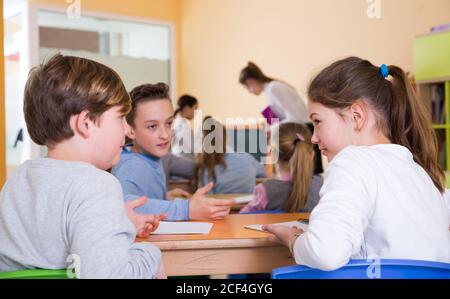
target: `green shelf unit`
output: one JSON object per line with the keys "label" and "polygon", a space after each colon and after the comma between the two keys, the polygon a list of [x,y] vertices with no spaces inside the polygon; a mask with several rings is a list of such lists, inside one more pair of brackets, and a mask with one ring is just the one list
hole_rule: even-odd
{"label": "green shelf unit", "polygon": [[429,110],[432,111],[431,106],[431,89],[433,85],[439,84],[444,87],[444,117],[443,122],[436,123],[432,123],[432,126],[436,133],[438,141],[438,158],[440,163],[444,170],[450,171],[450,81],[444,81],[446,82],[426,83],[418,83],[417,86],[418,93],[420,98],[425,101],[429,106]]}
{"label": "green shelf unit", "polygon": [[[446,81],[445,84],[445,100],[446,114],[447,124],[450,123],[450,81]],[[446,144],[446,149],[445,147],[446,153],[447,161],[445,170],[448,171],[450,170],[450,143],[449,145],[450,137],[450,125],[446,130],[446,136],[445,140],[447,141]]]}
{"label": "green shelf unit", "polygon": [[416,81],[423,82],[439,82],[450,81],[450,31],[443,31],[420,36],[416,37],[414,44],[414,55],[415,77]]}
{"label": "green shelf unit", "polygon": [[[444,170],[450,171],[450,31],[445,31],[419,36],[415,38],[414,45],[414,56],[415,76],[417,89],[420,99],[424,100],[428,106],[433,119],[432,126],[436,133],[438,140],[438,158],[440,163]],[[442,96],[437,98],[443,99],[438,104],[432,101],[434,88],[434,94],[436,94],[436,86],[439,86],[441,93],[443,89]]]}

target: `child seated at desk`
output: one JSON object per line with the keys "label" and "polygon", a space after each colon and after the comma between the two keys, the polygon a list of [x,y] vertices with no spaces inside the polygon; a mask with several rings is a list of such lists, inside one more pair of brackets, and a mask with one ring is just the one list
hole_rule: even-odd
{"label": "child seated at desk", "polygon": [[298,264],[327,271],[335,270],[347,264],[350,259],[406,259],[450,263],[449,213],[445,187],[445,175],[437,160],[437,145],[435,133],[431,125],[431,119],[424,102],[417,97],[404,71],[399,66],[383,64],[379,67],[357,56],[335,61],[323,70],[311,81],[308,90],[310,116],[314,126],[313,142],[318,145],[330,162],[326,173],[319,203],[310,216],[308,229],[304,231],[300,229],[269,225],[263,227],[275,235],[278,241],[288,246]]}
{"label": "child seated at desk", "polygon": [[276,166],[279,179],[270,179],[256,186],[253,192],[254,196],[253,200],[240,210],[241,213],[265,210],[283,210],[289,212],[311,212],[317,204],[319,200],[319,191],[323,182],[321,175],[313,175],[314,159],[314,152],[309,129],[304,125],[296,123],[282,123],[272,136],[272,146],[273,152],[278,159]]}
{"label": "child seated at desk", "polygon": [[264,165],[260,163],[248,153],[236,153],[227,147],[226,131],[223,125],[218,121],[207,115],[203,121],[203,144],[202,153],[198,154],[196,160],[196,166],[193,183],[194,186],[203,186],[214,181],[214,186],[210,193],[219,194],[251,193],[255,185],[256,178],[265,177],[265,170]]}
{"label": "child seated at desk", "polygon": [[124,207],[120,184],[113,176],[105,171],[118,162],[125,135],[124,118],[131,106],[129,96],[118,74],[106,66],[91,60],[57,54],[44,64],[37,67],[31,71],[25,87],[24,100],[24,115],[30,137],[36,144],[48,147],[48,156],[24,162],[7,181],[0,194],[0,273],[28,269],[63,269],[73,265],[78,278],[148,278],[163,277],[161,253],[157,247],[149,243],[134,243],[137,231]]}
{"label": "child seated at desk", "polygon": [[119,163],[112,168],[112,174],[117,177],[121,184],[126,201],[139,196],[145,196],[149,198],[146,204],[136,209],[137,213],[154,214],[167,213],[167,220],[212,219],[220,219],[229,214],[230,208],[235,202],[231,199],[225,200],[209,199],[204,196],[212,188],[212,184],[199,189],[189,200],[181,199],[180,196],[190,196],[187,192],[180,189],[171,190],[167,193],[166,181],[161,159],[169,154],[171,141],[173,136],[172,123],[175,116],[169,95],[169,87],[163,83],[157,84],[143,84],[133,89],[130,94],[131,98],[131,110],[126,119],[129,130],[127,134],[128,138],[132,140],[132,144],[126,145],[123,149]]}
{"label": "child seated at desk", "polygon": [[181,96],[178,100],[177,105],[178,106],[174,114],[175,118],[173,124],[174,135],[171,150],[173,155],[185,157],[189,159],[194,160],[194,135],[191,128],[190,123],[194,118],[195,112],[198,108],[198,101],[195,97],[186,94]]}

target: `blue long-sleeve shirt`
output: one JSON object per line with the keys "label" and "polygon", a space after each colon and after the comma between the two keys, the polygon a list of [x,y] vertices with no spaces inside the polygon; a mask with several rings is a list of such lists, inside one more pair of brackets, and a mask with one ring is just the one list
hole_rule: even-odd
{"label": "blue long-sleeve shirt", "polygon": [[135,209],[136,212],[146,214],[155,214],[168,213],[167,220],[189,220],[189,200],[179,199],[175,199],[170,201],[166,200],[166,196],[167,192],[165,174],[162,166],[161,159],[150,155],[132,152],[125,147],[121,155],[120,163],[113,167],[111,172],[119,181],[122,187],[125,201],[129,201],[141,196],[147,196],[148,200],[144,205]]}
{"label": "blue long-sleeve shirt", "polygon": [[[264,165],[259,163],[254,157],[247,153],[236,153],[226,153],[224,157],[226,166],[225,168],[221,165],[215,165],[215,171],[216,181],[213,188],[209,193],[222,194],[245,193],[252,193],[255,186],[256,178],[265,177],[265,169]],[[205,170],[200,186],[205,185],[213,180],[208,176],[208,171]]]}

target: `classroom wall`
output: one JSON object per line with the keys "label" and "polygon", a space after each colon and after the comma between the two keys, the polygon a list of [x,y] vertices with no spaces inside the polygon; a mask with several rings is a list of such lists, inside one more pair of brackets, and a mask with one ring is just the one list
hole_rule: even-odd
{"label": "classroom wall", "polygon": [[[4,87],[4,60],[3,37],[0,40],[0,188],[2,187],[6,179],[6,137],[5,132],[6,134],[5,123],[6,125],[5,116],[5,99],[4,94],[5,96]],[[3,18],[1,18],[0,25],[0,36],[4,37],[3,36]],[[0,0],[0,16],[3,16],[3,0]]]}
{"label": "classroom wall", "polygon": [[[259,98],[250,95],[237,83],[238,73],[249,59],[260,65],[265,72],[274,77],[282,79],[294,85],[304,97],[309,79],[321,68],[333,60],[350,55],[366,57],[376,63],[398,64],[407,70],[413,71],[413,40],[416,35],[427,33],[431,26],[450,22],[450,0],[381,0],[381,19],[371,19],[367,16],[368,2],[364,0],[220,0],[134,0],[124,1],[96,0],[81,0],[82,9],[170,21],[176,25],[176,42],[177,94],[191,93],[197,96],[205,113],[220,117],[260,117],[259,113],[266,105],[263,95]],[[67,0],[30,0],[33,2],[68,7]]]}
{"label": "classroom wall", "polygon": [[[96,11],[96,12],[117,14],[166,21],[173,22],[175,25],[175,53],[177,77],[176,81],[177,90],[176,94],[179,94],[183,87],[183,81],[181,77],[180,49],[181,37],[179,28],[180,24],[180,4],[182,0],[129,0],[125,1],[119,0],[80,0],[81,6],[81,10]],[[66,0],[30,0],[31,2],[36,3],[50,5],[54,5],[67,7],[71,4]]]}
{"label": "classroom wall", "polygon": [[364,0],[243,0],[183,0],[181,10],[181,66],[184,90],[197,96],[205,113],[220,117],[240,116],[245,117],[257,117],[266,104],[263,94],[258,98],[248,93],[238,83],[238,75],[249,59],[257,63],[268,75],[285,80],[295,86],[303,96],[310,78],[324,66],[335,59],[351,55],[356,55],[370,59],[375,64],[397,64],[409,71],[413,71],[413,40],[416,35],[427,33],[432,26],[450,22],[450,0],[381,0],[381,19],[369,19],[367,15],[368,2]]}
{"label": "classroom wall", "polygon": [[[397,64],[407,70],[413,71],[413,40],[416,35],[427,33],[432,26],[450,22],[450,0],[371,0],[381,2],[381,19],[367,17],[368,0],[167,0],[81,0],[81,9],[169,21],[175,24],[175,42],[177,81],[177,94],[192,93],[200,99],[204,114],[210,114],[220,118],[231,117],[260,117],[259,113],[266,105],[263,95],[258,98],[249,94],[238,83],[238,73],[250,58],[257,63],[268,75],[285,80],[296,87],[303,96],[310,78],[331,61],[351,54],[367,58],[376,64]],[[4,100],[0,106],[0,185],[4,178],[5,147],[4,140]],[[65,0],[29,0],[35,3],[68,7],[69,3]],[[3,98],[3,80],[0,80],[0,94]],[[0,68],[3,68],[3,55],[0,55]]]}

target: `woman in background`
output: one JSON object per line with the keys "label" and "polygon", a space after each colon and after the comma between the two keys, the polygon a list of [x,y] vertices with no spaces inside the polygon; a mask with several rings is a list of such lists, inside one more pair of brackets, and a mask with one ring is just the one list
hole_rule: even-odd
{"label": "woman in background", "polygon": [[[313,126],[309,119],[309,116],[306,104],[297,92],[295,88],[285,82],[266,76],[257,65],[252,62],[248,62],[247,66],[242,69],[239,78],[239,82],[251,93],[257,96],[264,92],[268,99],[269,106],[263,111],[263,115],[268,118],[268,123],[271,124],[270,117],[274,118],[278,118],[281,123],[290,122],[306,124],[313,134]],[[318,174],[323,172],[322,160],[321,153],[316,144],[314,147],[315,158],[314,163],[314,174]]]}

